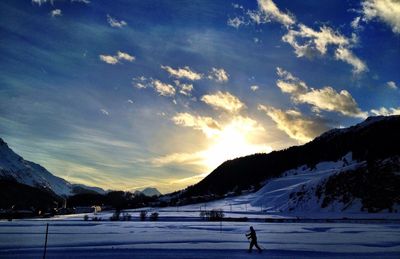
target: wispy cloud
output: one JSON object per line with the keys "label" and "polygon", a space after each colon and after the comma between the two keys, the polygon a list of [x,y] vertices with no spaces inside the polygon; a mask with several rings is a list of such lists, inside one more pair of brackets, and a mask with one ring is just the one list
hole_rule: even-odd
{"label": "wispy cloud", "polygon": [[202,78],[202,74],[196,72],[192,70],[187,66],[180,68],[175,69],[169,66],[167,66],[161,65],[161,68],[168,72],[170,75],[176,78],[183,78],[194,81],[196,80],[200,80]]}
{"label": "wispy cloud", "polygon": [[139,77],[133,78],[132,81],[133,86],[139,89],[152,88],[160,95],[163,96],[174,96],[176,92],[176,89],[171,84],[165,83],[157,79],[149,78],[143,77],[145,76],[141,76]]}
{"label": "wispy cloud", "polygon": [[294,24],[295,24],[296,20],[295,20],[294,16],[289,13],[285,13],[280,10],[272,0],[258,0],[259,10],[263,13],[264,17],[263,16],[264,21],[269,22],[267,21],[272,21],[280,23],[285,26],[288,27]]}
{"label": "wispy cloud", "polygon": [[368,22],[375,19],[381,21],[385,23],[391,27],[393,32],[400,35],[400,1],[396,0],[364,0],[362,3],[362,8],[361,12],[363,21]]}
{"label": "wispy cloud", "polygon": [[51,11],[50,14],[52,17],[61,16],[62,15],[62,11],[59,9],[55,9]]}
{"label": "wispy cloud", "polygon": [[165,83],[164,83],[159,80],[155,79],[156,80],[152,80],[151,82],[154,88],[159,94],[159,95],[164,96],[171,96],[175,95],[175,89],[172,85]]}
{"label": "wispy cloud", "polygon": [[213,67],[211,71],[208,76],[208,79],[213,80],[217,81],[215,82],[223,83],[227,82],[229,79],[229,75],[223,68],[219,68],[219,69]]}
{"label": "wispy cloud", "polygon": [[398,88],[395,82],[393,81],[388,81],[386,84],[388,88],[395,90]]}
{"label": "wispy cloud", "polygon": [[236,17],[228,19],[227,24],[228,25],[237,29],[241,26],[241,25],[246,24],[246,23],[242,17]]}
{"label": "wispy cloud", "polygon": [[396,108],[388,108],[382,107],[378,109],[372,109],[371,112],[372,115],[382,115],[386,116],[393,115],[400,115],[400,107]]}
{"label": "wispy cloud", "polygon": [[107,15],[107,21],[111,27],[121,28],[125,26],[127,26],[127,22],[126,22],[123,20],[118,21],[116,18],[114,18],[108,14]]}
{"label": "wispy cloud", "polygon": [[202,101],[216,109],[224,110],[233,113],[238,112],[242,109],[246,107],[244,103],[240,101],[241,100],[237,97],[233,95],[228,92],[223,92],[219,91],[213,94],[205,95],[201,98]]}
{"label": "wispy cloud", "polygon": [[172,120],[176,125],[180,125],[185,127],[189,127],[197,130],[201,130],[206,136],[210,136],[214,135],[220,131],[221,127],[218,122],[213,119],[214,118],[203,116],[197,116],[187,113],[177,113],[172,119]]}
{"label": "wispy cloud", "polygon": [[191,96],[191,93],[193,90],[194,89],[193,84],[182,83],[178,80],[176,80],[174,81],[175,85],[179,88],[179,93],[180,93],[186,96]]}
{"label": "wispy cloud", "polygon": [[296,110],[283,110],[272,107],[271,106],[259,105],[258,110],[265,112],[277,125],[278,129],[283,131],[291,138],[295,139],[302,143],[308,142],[328,129],[328,128],[321,120],[317,118],[313,118],[305,116],[300,112]]}
{"label": "wispy cloud", "polygon": [[250,89],[255,92],[256,91],[260,88],[259,87],[258,85],[254,85],[250,86]]}
{"label": "wispy cloud", "polygon": [[108,116],[111,114],[105,109],[100,109],[100,112],[104,115]]}
{"label": "wispy cloud", "polygon": [[311,58],[319,55],[323,56],[327,54],[328,46],[333,46],[336,59],[343,61],[353,66],[353,73],[358,74],[368,70],[366,64],[362,60],[355,56],[351,50],[352,44],[356,43],[357,39],[356,37],[348,38],[338,32],[327,26],[320,27],[318,31],[311,28],[303,24],[299,24],[298,29],[290,29],[281,39],[292,46],[297,57],[306,57]]}
{"label": "wispy cloud", "polygon": [[123,60],[131,62],[135,61],[135,57],[134,56],[124,52],[118,51],[116,55],[112,56],[113,55],[99,55],[100,60],[104,61],[105,63],[114,65],[118,63],[120,63],[121,60]]}
{"label": "wispy cloud", "polygon": [[277,67],[277,75],[282,79],[277,80],[277,85],[281,90],[282,92],[290,94],[292,100],[296,103],[304,103],[312,105],[313,111],[319,112],[321,110],[338,112],[347,116],[365,118],[368,114],[362,111],[350,93],[346,90],[342,90],[338,92],[330,86],[326,86],[320,89],[316,89],[308,87],[307,84],[294,76],[289,72]]}

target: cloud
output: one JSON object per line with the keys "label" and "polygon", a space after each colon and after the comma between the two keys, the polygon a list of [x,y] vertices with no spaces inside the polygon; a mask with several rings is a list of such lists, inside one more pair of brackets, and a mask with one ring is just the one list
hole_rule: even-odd
{"label": "cloud", "polygon": [[258,110],[265,112],[277,125],[278,129],[283,131],[291,138],[297,140],[302,143],[308,142],[314,138],[329,129],[320,119],[313,119],[302,115],[299,111],[295,110],[286,110],[286,111],[269,106],[259,105]]}
{"label": "cloud", "polygon": [[388,88],[395,90],[398,88],[395,82],[393,81],[388,81],[386,84]]}
{"label": "cloud", "polygon": [[90,0],[71,0],[71,2],[76,2],[80,3],[89,4],[90,2]]}
{"label": "cloud", "polygon": [[196,130],[201,130],[206,136],[210,137],[218,133],[221,129],[221,127],[217,121],[210,117],[200,116],[195,116],[188,113],[177,113],[172,119],[173,122],[177,125],[183,126],[184,127],[188,127],[192,128]]}
{"label": "cloud", "polygon": [[356,102],[349,92],[346,90],[342,90],[338,92],[330,86],[327,86],[320,89],[315,89],[311,88],[309,92],[300,95],[296,98],[297,102],[310,104],[314,106],[314,109],[318,110],[335,111],[347,116],[365,118],[367,117],[367,113],[361,111]]}
{"label": "cloud", "polygon": [[105,63],[114,65],[118,63],[120,63],[121,60],[123,60],[131,62],[135,61],[135,57],[129,54],[124,52],[118,51],[116,55],[113,56],[109,55],[99,55],[100,60],[104,61]]}
{"label": "cloud", "polygon": [[263,20],[264,18],[264,22],[274,21],[280,23],[285,26],[288,27],[296,23],[294,16],[288,13],[285,13],[279,10],[279,9],[276,5],[272,0],[259,0],[257,1],[258,3],[259,9],[262,13],[264,15]]}
{"label": "cloud", "polygon": [[321,110],[338,112],[347,116],[365,118],[368,114],[362,111],[350,93],[346,90],[342,90],[338,92],[330,86],[326,86],[320,89],[309,88],[306,83],[294,76],[289,72],[277,67],[277,75],[282,78],[277,80],[277,85],[283,93],[290,93],[292,101],[296,103],[305,103],[313,106],[313,111],[319,112]]}
{"label": "cloud", "polygon": [[50,12],[51,17],[61,16],[62,15],[62,11],[59,9],[55,9]]}
{"label": "cloud", "polygon": [[181,68],[175,69],[169,66],[165,66],[161,65],[161,68],[168,72],[170,75],[176,78],[185,78],[192,81],[199,80],[202,78],[202,74],[196,72],[191,70],[188,66],[186,66],[183,68]]}
{"label": "cloud", "polygon": [[355,17],[351,23],[351,27],[355,30],[358,30],[362,28],[361,24],[360,26],[361,17],[360,16],[356,16],[358,17]]}
{"label": "cloud", "polygon": [[336,49],[335,56],[336,59],[341,60],[353,66],[353,73],[358,74],[368,70],[368,69],[365,63],[357,57],[348,49],[341,46],[340,47]]}
{"label": "cloud", "polygon": [[193,90],[194,89],[193,84],[182,83],[178,80],[176,80],[174,81],[175,85],[179,88],[179,93],[180,93],[186,96],[191,96],[191,93]]}
{"label": "cloud", "polygon": [[118,50],[117,55],[118,59],[121,60],[125,60],[131,62],[135,60],[135,57],[127,53],[126,53],[119,51]]}
{"label": "cloud", "polygon": [[283,92],[292,94],[293,96],[297,96],[301,94],[305,93],[308,91],[308,87],[306,83],[295,77],[289,72],[279,67],[277,67],[277,74],[281,79],[277,80],[277,85],[281,90]]}
{"label": "cloud", "polygon": [[254,85],[250,86],[250,89],[255,92],[256,91],[260,88],[259,87],[258,85]]}
{"label": "cloud", "polygon": [[220,109],[228,111],[233,113],[238,112],[243,108],[246,107],[244,103],[240,101],[240,99],[233,95],[228,92],[223,92],[219,91],[214,94],[204,95],[201,99],[202,101],[211,106],[215,109]]}
{"label": "cloud", "polygon": [[166,83],[160,82],[162,81],[155,79],[157,80],[152,80],[152,82],[151,82],[154,88],[159,94],[159,95],[164,96],[171,96],[175,95],[175,88],[171,85]]}
{"label": "cloud", "polygon": [[108,64],[112,64],[113,65],[118,63],[119,61],[117,57],[108,55],[99,55],[100,60],[101,60]]}
{"label": "cloud", "polygon": [[218,69],[213,67],[211,72],[209,73],[208,78],[208,79],[213,80],[217,81],[215,82],[223,83],[227,82],[229,79],[229,74],[222,68]]}
{"label": "cloud", "polygon": [[139,89],[152,88],[161,96],[174,96],[176,92],[176,89],[171,85],[167,83],[161,82],[160,80],[151,78],[147,78],[143,76],[141,76],[132,79],[132,85],[137,88]]}
{"label": "cloud", "polygon": [[237,29],[241,26],[241,25],[246,24],[246,23],[243,18],[237,17],[233,18],[228,19],[227,24],[228,25]]}
{"label": "cloud", "polygon": [[126,101],[131,104],[135,103],[132,101],[134,100],[129,99]]}
{"label": "cloud", "polygon": [[371,112],[372,115],[382,115],[386,116],[395,115],[400,115],[400,107],[396,108],[390,108],[388,109],[384,107],[382,107],[378,109],[372,109]]}
{"label": "cloud", "polygon": [[399,34],[400,32],[400,1],[396,0],[366,0],[362,2],[362,8],[361,12],[363,15],[363,21],[367,22],[376,19],[381,21],[385,23],[391,27],[394,33]]}
{"label": "cloud", "polygon": [[122,20],[118,21],[118,20],[112,17],[108,14],[107,15],[107,21],[111,27],[121,28],[125,26],[127,26],[127,23],[126,22]]}
{"label": "cloud", "polygon": [[100,112],[104,115],[109,116],[109,112],[108,111],[104,109],[100,109]]}
{"label": "cloud", "polygon": [[354,36],[351,38],[346,37],[329,27],[324,25],[317,31],[303,24],[299,24],[298,29],[299,30],[291,29],[282,37],[282,40],[292,46],[297,57],[304,57],[311,58],[318,55],[323,56],[327,54],[328,46],[333,46],[335,53],[335,58],[345,62],[353,66],[353,72],[357,74],[368,70],[364,62],[353,54],[350,50],[353,44],[357,42],[357,38]]}

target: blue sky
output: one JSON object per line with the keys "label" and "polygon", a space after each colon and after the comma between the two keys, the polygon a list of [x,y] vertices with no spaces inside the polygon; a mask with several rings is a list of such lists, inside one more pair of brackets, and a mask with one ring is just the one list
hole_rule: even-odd
{"label": "blue sky", "polygon": [[252,1],[114,1],[98,0],[52,1],[36,0],[19,1],[5,0],[0,5],[0,135],[14,150],[25,158],[41,164],[53,173],[70,181],[112,189],[128,190],[153,186],[164,192],[176,190],[198,181],[224,160],[257,152],[266,152],[304,143],[328,129],[353,125],[372,115],[400,114],[400,2],[393,0],[327,1],[256,0]]}

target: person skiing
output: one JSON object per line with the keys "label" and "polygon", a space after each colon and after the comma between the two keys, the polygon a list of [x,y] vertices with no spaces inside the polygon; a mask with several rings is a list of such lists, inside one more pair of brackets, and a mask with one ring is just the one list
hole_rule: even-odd
{"label": "person skiing", "polygon": [[259,253],[263,252],[262,251],[262,249],[258,246],[256,233],[253,227],[254,226],[250,226],[250,232],[245,234],[247,235],[246,236],[250,241],[251,239],[250,244],[248,252],[251,253],[252,251],[253,246],[255,246],[258,250]]}

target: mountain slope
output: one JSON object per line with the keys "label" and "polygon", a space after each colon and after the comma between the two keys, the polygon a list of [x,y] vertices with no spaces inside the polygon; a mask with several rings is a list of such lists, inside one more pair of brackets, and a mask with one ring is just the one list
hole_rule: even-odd
{"label": "mountain slope", "polygon": [[88,187],[84,185],[80,185],[72,184],[65,180],[52,174],[43,167],[41,165],[25,160],[10,149],[6,143],[0,138],[0,179],[13,180],[19,183],[34,187],[51,191],[61,196],[68,196],[74,194],[78,189],[79,192],[94,191],[101,193],[105,193],[103,189],[94,187]]}
{"label": "mountain slope", "polygon": [[304,165],[314,168],[317,163],[324,161],[336,161],[351,152],[354,160],[361,161],[372,161],[400,155],[400,116],[380,116],[376,117],[371,117],[361,123],[351,127],[343,129],[334,129],[323,134],[305,145],[292,147],[284,150],[272,152],[268,154],[256,154],[227,161],[222,164],[201,181],[193,186],[187,188],[184,195],[189,196],[212,194],[217,194],[221,195],[231,191],[248,189],[252,186],[257,186],[262,182],[269,179],[280,176],[285,171]]}

